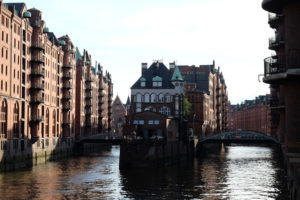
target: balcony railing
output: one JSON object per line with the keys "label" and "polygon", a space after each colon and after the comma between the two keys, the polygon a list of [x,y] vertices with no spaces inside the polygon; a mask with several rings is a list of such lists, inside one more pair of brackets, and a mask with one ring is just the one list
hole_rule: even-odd
{"label": "balcony railing", "polygon": [[44,83],[42,82],[32,82],[31,84],[31,88],[34,89],[39,90],[43,90],[44,88]]}
{"label": "balcony railing", "polygon": [[62,68],[71,69],[72,68],[71,63],[66,63],[68,64],[64,64],[62,67]]}
{"label": "balcony railing", "polygon": [[286,69],[284,65],[279,63],[278,60],[279,59],[274,59],[271,57],[267,57],[269,58],[265,58],[264,63],[264,74],[265,76],[269,76],[275,74],[286,72]]}
{"label": "balcony railing", "polygon": [[43,67],[39,66],[37,67],[32,67],[31,70],[31,76],[44,76],[45,72],[45,69]]}
{"label": "balcony railing", "polygon": [[45,44],[39,41],[32,41],[31,49],[32,48],[34,48],[44,50],[45,48]]}
{"label": "balcony railing", "polygon": [[268,17],[268,21],[269,25],[273,28],[277,28],[279,21],[280,17],[282,17],[282,15],[275,14],[271,13],[269,13]]}
{"label": "balcony railing", "polygon": [[44,117],[42,116],[36,115],[32,115],[30,119],[31,122],[36,123],[40,122],[44,120]]}
{"label": "balcony railing", "polygon": [[62,99],[67,100],[72,99],[72,94],[70,93],[63,93]]}
{"label": "balcony railing", "polygon": [[65,72],[64,70],[63,74],[63,78],[68,79],[72,79],[72,73],[70,72]]}
{"label": "balcony railing", "polygon": [[87,92],[85,98],[87,99],[91,99],[92,97],[91,93],[89,92]]}
{"label": "balcony railing", "polygon": [[72,87],[72,85],[70,81],[66,81],[64,82],[63,83],[63,89],[71,89]]}
{"label": "balcony railing", "polygon": [[45,56],[39,55],[35,56],[32,56],[31,61],[32,62],[44,63],[45,61]]}
{"label": "balcony railing", "polygon": [[38,95],[36,96],[31,96],[30,101],[32,103],[37,103],[38,104],[44,102],[44,99],[42,95]]}
{"label": "balcony railing", "polygon": [[87,84],[85,88],[87,90],[92,90],[92,86],[89,84]]}
{"label": "balcony railing", "polygon": [[62,109],[65,110],[72,110],[72,105],[70,103],[67,103],[63,104],[63,105]]}
{"label": "balcony railing", "polygon": [[63,119],[62,125],[65,126],[67,126],[71,124],[70,119]]}
{"label": "balcony railing", "polygon": [[278,36],[276,37],[270,37],[269,40],[269,49],[272,50],[276,50],[276,49],[284,44],[284,40],[283,37]]}

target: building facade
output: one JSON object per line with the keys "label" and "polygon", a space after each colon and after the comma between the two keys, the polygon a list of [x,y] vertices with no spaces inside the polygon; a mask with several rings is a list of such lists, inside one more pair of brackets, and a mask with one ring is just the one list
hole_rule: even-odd
{"label": "building facade", "polygon": [[262,3],[262,8],[269,12],[269,26],[275,30],[274,36],[269,39],[269,49],[273,51],[272,56],[265,59],[264,62],[264,76],[263,81],[268,84],[270,84],[271,92],[271,100],[270,102],[272,118],[272,133],[277,135],[281,142],[285,144],[285,147],[288,152],[300,152],[300,136],[299,132],[300,128],[300,116],[299,118],[300,102],[299,98],[300,92],[300,44],[299,40],[300,28],[299,22],[300,18],[300,2],[291,0],[287,1],[277,0],[264,0]]}
{"label": "building facade", "polygon": [[[15,156],[23,156],[29,159],[33,156],[45,155],[49,152],[62,148],[71,148],[76,135],[80,136],[99,133],[99,119],[106,118],[111,122],[111,112],[112,86],[111,75],[107,72],[107,94],[107,106],[108,112],[99,118],[99,88],[100,83],[96,68],[91,66],[91,56],[85,51],[82,57],[68,35],[57,38],[50,30],[43,19],[41,10],[33,8],[28,10],[24,3],[4,3],[0,0],[0,101],[1,105],[0,122],[0,155],[9,163],[9,158]],[[84,133],[82,127],[86,128]],[[77,112],[77,105],[80,105]],[[79,118],[79,123],[75,120]]]}
{"label": "building facade", "polygon": [[[211,65],[203,65],[197,66],[179,65],[178,67],[180,71],[184,78],[186,91],[186,95],[188,99],[191,104],[191,111],[189,117],[188,115],[189,128],[194,131],[194,136],[202,137],[216,133],[224,132],[228,129],[227,118],[228,102],[228,98],[227,89],[224,78],[219,68],[215,68],[215,62]],[[175,63],[170,63],[171,68],[175,67]]]}
{"label": "building facade", "polygon": [[245,103],[234,105],[230,105],[229,113],[228,114],[228,118],[230,118],[230,123],[229,129],[232,131],[238,130],[242,130],[253,131],[263,133],[269,135],[271,135],[271,115],[270,117],[271,110],[269,104],[270,99],[270,95],[265,95],[263,96],[259,96],[254,100],[247,100],[243,102]]}
{"label": "building facade", "polygon": [[130,110],[127,121],[127,125],[131,125],[135,126],[135,130],[137,135],[144,138],[150,138],[154,136],[166,138],[173,138],[179,135],[179,130],[168,133],[168,129],[167,125],[172,125],[165,121],[171,120],[175,120],[173,125],[176,124],[179,128],[179,122],[183,120],[183,106],[184,84],[183,79],[178,68],[173,69],[173,72],[169,69],[161,62],[158,61],[151,64],[151,65],[148,69],[147,63],[142,63],[141,75],[131,88],[131,101]]}
{"label": "building facade", "polygon": [[123,125],[125,125],[125,117],[127,113],[125,108],[123,104],[118,95],[117,95],[114,101],[113,100],[112,109],[112,126],[113,132],[119,135],[122,135],[123,133]]}

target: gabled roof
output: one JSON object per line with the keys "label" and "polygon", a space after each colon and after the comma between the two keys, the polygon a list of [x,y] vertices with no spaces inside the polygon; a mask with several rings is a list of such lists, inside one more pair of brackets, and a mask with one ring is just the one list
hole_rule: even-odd
{"label": "gabled roof", "polygon": [[76,49],[76,63],[78,63],[78,60],[83,58],[82,57],[82,56],[77,46]]}
{"label": "gabled roof", "polygon": [[130,105],[130,100],[129,95],[126,102],[126,105]]}
{"label": "gabled roof", "polygon": [[176,66],[172,77],[171,80],[172,81],[183,81],[182,75],[181,74],[178,68],[178,66]]}
{"label": "gabled roof", "polygon": [[17,15],[20,17],[22,17],[22,12],[25,7],[26,7],[25,3],[4,3],[4,5],[6,5],[9,9],[10,11],[14,12],[15,9]]}
{"label": "gabled roof", "polygon": [[[162,82],[162,86],[158,88],[157,87],[153,87],[157,89],[162,88],[174,88],[174,86],[171,81],[172,74],[171,73],[169,70],[163,63],[159,62],[154,62],[143,74],[143,75],[139,77],[137,81],[135,82],[131,88],[132,89],[136,89],[141,88],[145,89],[146,88],[153,88],[152,81],[153,78],[158,79],[154,77],[160,77]],[[142,77],[146,79],[146,82],[145,87],[141,87],[141,83],[140,85],[141,79]]]}
{"label": "gabled roof", "polygon": [[50,32],[46,35],[48,36],[48,40],[52,42],[54,45],[59,46],[59,41],[58,40],[53,32]]}

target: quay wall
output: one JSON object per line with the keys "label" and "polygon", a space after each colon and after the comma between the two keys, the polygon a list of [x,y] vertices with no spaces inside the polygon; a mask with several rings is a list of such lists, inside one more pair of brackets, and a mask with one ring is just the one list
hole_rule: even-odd
{"label": "quay wall", "polygon": [[40,164],[44,164],[48,162],[62,159],[70,157],[77,155],[86,155],[90,153],[109,148],[111,146],[106,144],[102,145],[96,144],[85,144],[80,146],[80,150],[78,151],[75,141],[75,138],[53,138],[39,139],[33,142],[27,139],[4,140],[0,140],[0,172],[11,171],[22,169],[29,169],[35,166]]}
{"label": "quay wall", "polygon": [[119,166],[120,164],[120,169],[127,168],[153,167],[171,165],[177,163],[190,157],[192,158],[194,155],[194,141],[161,141],[141,140],[143,141],[136,140],[131,141],[127,141],[121,144],[120,149],[120,159]]}

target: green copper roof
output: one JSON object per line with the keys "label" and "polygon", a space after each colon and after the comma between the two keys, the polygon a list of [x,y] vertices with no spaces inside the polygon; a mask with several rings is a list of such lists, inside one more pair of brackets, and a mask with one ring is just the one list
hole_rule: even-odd
{"label": "green copper roof", "polygon": [[46,26],[43,30],[44,33],[49,33],[49,28],[47,27]]}
{"label": "green copper roof", "polygon": [[79,50],[77,46],[76,49],[76,61],[77,63],[79,59],[82,59],[82,55],[81,55]]}
{"label": "green copper roof", "polygon": [[24,12],[23,16],[25,17],[23,18],[31,18],[31,13],[29,11],[25,11],[27,12]]}
{"label": "green copper roof", "polygon": [[158,81],[156,82],[162,81],[162,78],[158,76],[156,76],[152,78],[152,81]]}
{"label": "green copper roof", "polygon": [[70,53],[73,54],[74,54],[74,50],[72,49],[70,49]]}
{"label": "green copper roof", "polygon": [[66,44],[64,40],[60,40],[59,43],[60,45],[64,46]]}
{"label": "green copper roof", "polygon": [[183,80],[182,76],[178,68],[178,66],[176,66],[174,72],[172,76],[171,81],[178,81],[176,80],[180,81],[184,81]]}
{"label": "green copper roof", "polygon": [[141,78],[140,79],[141,82],[146,82],[146,78],[143,77]]}
{"label": "green copper roof", "polygon": [[88,64],[91,62],[87,61],[85,63],[86,65],[90,65]]}

